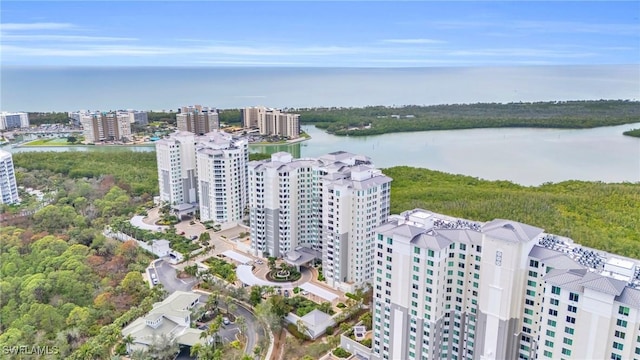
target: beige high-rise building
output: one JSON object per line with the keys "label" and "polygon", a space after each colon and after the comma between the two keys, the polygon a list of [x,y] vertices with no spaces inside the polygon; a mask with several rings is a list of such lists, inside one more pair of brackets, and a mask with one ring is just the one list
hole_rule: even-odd
{"label": "beige high-rise building", "polygon": [[249,107],[242,110],[242,121],[244,129],[258,129],[261,135],[286,137],[291,139],[300,137],[300,129],[299,114],[284,113],[279,110],[263,107]]}
{"label": "beige high-rise building", "polygon": [[177,125],[179,131],[184,131],[191,132],[197,135],[203,135],[219,128],[219,119],[217,109],[208,107],[203,107],[199,105],[194,105],[196,106],[182,107],[180,113],[176,115]]}
{"label": "beige high-rise building", "polygon": [[416,209],[392,216],[376,231],[373,320],[374,335],[371,354],[361,354],[376,359],[640,359],[640,262],[579,246],[570,239],[544,233],[542,229],[510,220],[497,220],[481,223]]}
{"label": "beige high-rise building", "polygon": [[83,128],[83,134],[85,138],[84,143],[96,143],[104,141],[129,141],[131,138],[131,125],[129,116],[125,114],[109,113],[102,113],[97,112],[93,113],[80,114],[80,122]]}

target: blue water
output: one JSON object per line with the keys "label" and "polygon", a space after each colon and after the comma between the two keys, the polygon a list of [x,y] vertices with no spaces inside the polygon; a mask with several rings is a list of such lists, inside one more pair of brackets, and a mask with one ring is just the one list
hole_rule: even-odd
{"label": "blue water", "polygon": [[640,67],[636,65],[604,65],[600,66],[567,66],[412,68],[223,68],[99,67],[51,67],[31,68],[2,66],[0,81],[0,111],[56,111],[133,109],[146,110],[175,110],[181,106],[192,104],[208,105],[223,109],[259,105],[282,108],[294,108],[324,106],[357,107],[372,105],[420,105],[462,103],[610,99],[640,99]]}

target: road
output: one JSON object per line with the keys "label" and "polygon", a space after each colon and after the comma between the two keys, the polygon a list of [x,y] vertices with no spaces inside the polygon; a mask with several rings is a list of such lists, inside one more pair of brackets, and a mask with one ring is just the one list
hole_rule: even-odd
{"label": "road", "polygon": [[[195,278],[185,279],[178,279],[176,276],[176,269],[166,262],[162,260],[156,260],[154,265],[150,271],[157,274],[159,281],[167,292],[172,293],[176,291],[185,291],[190,292],[197,281]],[[237,310],[234,315],[244,317],[247,331],[247,342],[246,353],[251,354],[262,338],[266,336],[263,328],[251,311],[238,303]],[[229,324],[221,329],[220,334],[226,340],[232,341],[235,340],[235,335],[239,330],[237,324]],[[200,300],[202,304],[206,303],[208,295],[201,295]],[[222,301],[220,307],[227,308]]]}

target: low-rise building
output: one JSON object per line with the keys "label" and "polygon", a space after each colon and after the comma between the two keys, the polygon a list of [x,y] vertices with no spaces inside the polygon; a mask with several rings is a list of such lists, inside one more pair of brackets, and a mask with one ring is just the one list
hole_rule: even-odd
{"label": "low-rise building", "polygon": [[131,342],[127,344],[127,351],[129,354],[138,350],[147,351],[155,344],[175,341],[179,345],[193,346],[196,344],[203,344],[203,340],[200,336],[203,331],[189,327],[191,326],[191,313],[193,308],[199,304],[200,295],[193,293],[180,291],[176,291],[170,295],[162,302],[154,304],[152,310],[146,315],[135,320],[121,331],[124,338],[131,337]]}

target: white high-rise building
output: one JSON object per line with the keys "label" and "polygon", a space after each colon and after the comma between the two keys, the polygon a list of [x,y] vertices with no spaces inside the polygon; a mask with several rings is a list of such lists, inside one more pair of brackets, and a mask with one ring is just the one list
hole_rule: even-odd
{"label": "white high-rise building", "polygon": [[318,169],[321,165],[316,159],[293,159],[290,153],[280,152],[272,155],[271,160],[249,162],[249,201],[252,248],[257,256],[268,256],[281,257],[294,250],[300,245],[320,251],[321,247],[320,223],[321,217],[321,195],[314,185],[317,181]]}
{"label": "white high-rise building", "polygon": [[640,262],[610,255],[576,245],[572,240],[544,233],[542,229],[513,221],[501,220],[479,223],[418,209],[393,216],[377,230],[375,252],[372,359],[557,359],[561,358],[600,359],[638,359],[640,352]]}
{"label": "white high-rise building", "polygon": [[13,113],[7,112],[0,112],[0,130],[19,128],[25,128],[29,127],[29,120],[28,113],[24,112]]}
{"label": "white high-rise building", "polygon": [[390,178],[374,168],[369,158],[339,151],[312,159],[293,159],[289,153],[275,153],[270,160],[251,162],[249,166],[249,186],[251,190],[249,198],[252,248],[258,256],[285,257],[300,246],[317,251],[323,262],[323,271],[329,285],[349,292],[369,281],[372,275],[373,236],[375,228],[386,220],[389,213]]}
{"label": "white high-rise building", "polygon": [[160,200],[173,205],[190,204],[195,205],[198,201],[198,192],[195,145],[195,136],[192,132],[179,131],[169,135],[167,138],[155,141],[158,170],[158,176],[160,196]]}
{"label": "white high-rise building", "polygon": [[5,151],[0,149],[0,203],[5,204],[12,204],[20,202],[16,181],[14,167],[11,153]]}
{"label": "white high-rise building", "polygon": [[248,153],[248,140],[241,138],[234,138],[230,134],[215,131],[197,138],[196,155],[199,196],[200,216],[201,221],[207,221],[211,220],[219,223],[240,222],[248,205],[248,186],[247,175]]}

